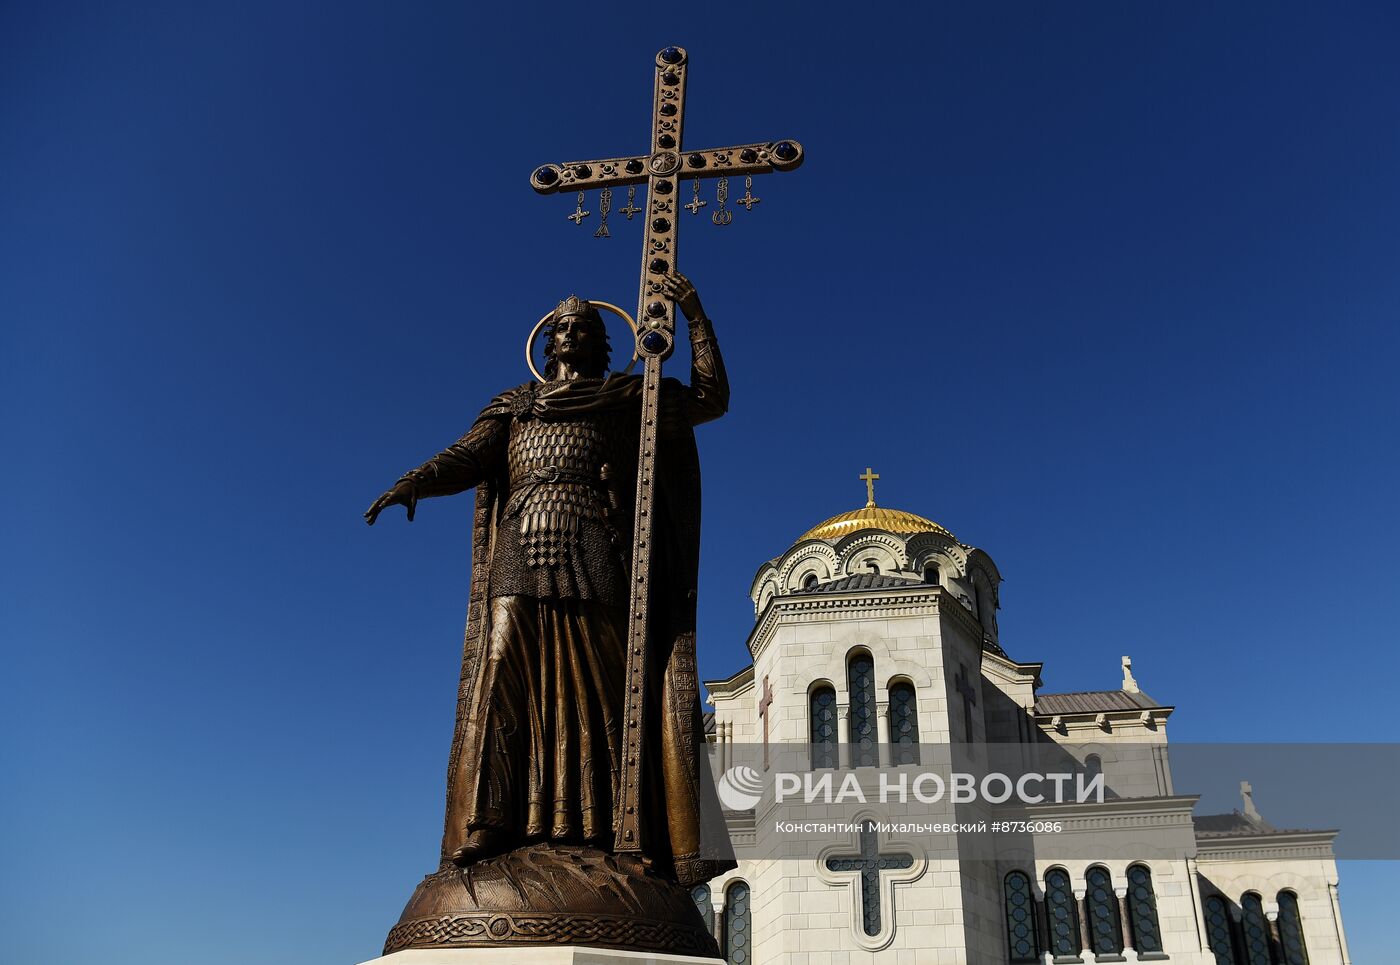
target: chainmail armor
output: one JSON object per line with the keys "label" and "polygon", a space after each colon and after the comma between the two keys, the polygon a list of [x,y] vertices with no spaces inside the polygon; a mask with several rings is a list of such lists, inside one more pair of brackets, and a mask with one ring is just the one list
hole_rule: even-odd
{"label": "chainmail armor", "polygon": [[507,451],[510,492],[497,540],[492,573],[492,597],[518,594],[540,598],[577,598],[625,606],[624,543],[613,524],[619,496],[613,487],[630,472],[627,449],[635,446],[635,430],[628,432],[632,418],[605,417],[575,421],[549,421],[533,418],[512,420]]}

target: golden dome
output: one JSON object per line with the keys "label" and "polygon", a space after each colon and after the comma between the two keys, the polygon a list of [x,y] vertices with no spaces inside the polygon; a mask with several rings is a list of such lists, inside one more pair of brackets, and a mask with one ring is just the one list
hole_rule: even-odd
{"label": "golden dome", "polygon": [[881,530],[892,533],[907,534],[930,532],[956,539],[950,532],[932,520],[910,513],[876,506],[872,503],[860,509],[835,516],[810,529],[800,537],[799,542],[810,539],[835,540],[863,530]]}

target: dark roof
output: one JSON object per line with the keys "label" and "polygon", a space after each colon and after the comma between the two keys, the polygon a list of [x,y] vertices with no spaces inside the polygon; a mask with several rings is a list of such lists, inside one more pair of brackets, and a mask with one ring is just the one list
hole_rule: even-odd
{"label": "dark roof", "polygon": [[702,712],[703,733],[707,736],[714,735],[716,728],[715,711]]}
{"label": "dark roof", "polygon": [[893,588],[905,588],[922,585],[922,580],[872,573],[861,573],[843,577],[794,590],[793,594],[803,594]]}
{"label": "dark roof", "polygon": [[1201,837],[1223,836],[1256,835],[1274,833],[1278,830],[1260,817],[1256,818],[1237,811],[1227,814],[1205,815],[1193,815],[1193,824],[1197,835]]}
{"label": "dark roof", "polygon": [[1097,713],[1160,708],[1162,706],[1144,693],[1117,690],[1113,691],[1095,691],[1037,695],[1033,711],[1039,715]]}

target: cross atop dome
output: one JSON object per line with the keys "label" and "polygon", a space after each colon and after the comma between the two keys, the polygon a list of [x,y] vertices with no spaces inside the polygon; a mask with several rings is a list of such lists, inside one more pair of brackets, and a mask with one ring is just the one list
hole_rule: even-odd
{"label": "cross atop dome", "polygon": [[880,478],[879,474],[875,472],[868,466],[865,473],[859,476],[866,484],[868,496],[866,506],[868,508],[874,508],[876,505],[874,491],[874,482]]}

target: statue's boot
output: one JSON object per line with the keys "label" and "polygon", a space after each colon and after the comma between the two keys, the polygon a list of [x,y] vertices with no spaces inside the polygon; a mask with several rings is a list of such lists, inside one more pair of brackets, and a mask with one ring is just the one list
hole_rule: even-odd
{"label": "statue's boot", "polygon": [[464,845],[453,852],[450,859],[459,867],[507,852],[511,849],[511,838],[506,832],[496,829],[480,829],[470,833]]}

